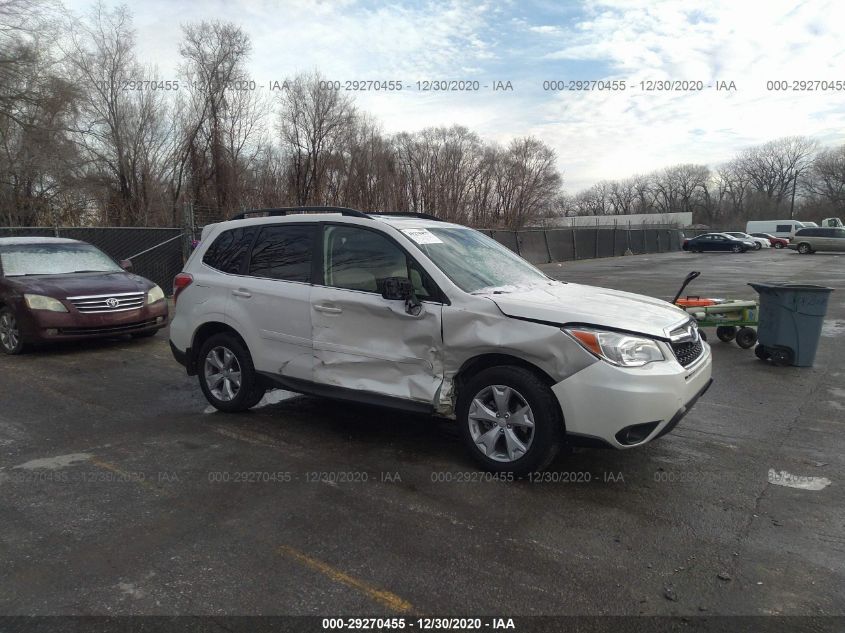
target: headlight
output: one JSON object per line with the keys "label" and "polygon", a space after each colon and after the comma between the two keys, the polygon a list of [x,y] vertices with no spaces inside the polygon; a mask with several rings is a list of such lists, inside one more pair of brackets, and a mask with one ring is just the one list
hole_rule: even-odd
{"label": "headlight", "polygon": [[147,296],[147,304],[151,304],[164,299],[165,297],[163,290],[156,284],[153,288],[148,291]]}
{"label": "headlight", "polygon": [[648,338],[627,334],[595,329],[583,328],[563,328],[564,332],[568,333],[588,351],[612,364],[627,367],[639,367],[652,362],[665,360],[664,356],[656,341]]}
{"label": "headlight", "polygon": [[28,307],[33,310],[43,310],[57,312],[68,312],[67,308],[58,300],[54,298],[46,296],[33,294],[24,294],[25,301]]}

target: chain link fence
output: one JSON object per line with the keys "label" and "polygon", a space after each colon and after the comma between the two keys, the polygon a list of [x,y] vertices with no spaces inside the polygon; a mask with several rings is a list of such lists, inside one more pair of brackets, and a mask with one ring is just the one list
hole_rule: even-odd
{"label": "chain link fence", "polygon": [[[485,233],[529,261],[536,264],[618,256],[627,254],[660,253],[680,250],[685,232],[678,229],[654,228],[637,229],[609,227],[541,229],[517,231],[497,230],[481,230]],[[62,237],[80,240],[93,244],[117,260],[132,259],[133,272],[152,280],[170,293],[173,277],[180,272],[190,249],[191,232],[178,228],[77,227],[41,228],[0,228],[0,237],[31,236],[45,236]],[[687,238],[696,235],[698,231],[686,231]]]}
{"label": "chain link fence", "polygon": [[133,272],[149,279],[161,286],[168,294],[171,290],[173,277],[181,271],[184,260],[184,230],[177,228],[84,227],[64,227],[52,228],[30,227],[0,227],[0,237],[22,237],[27,236],[50,237],[60,237],[84,241],[96,246],[116,260],[131,259],[133,266]]}

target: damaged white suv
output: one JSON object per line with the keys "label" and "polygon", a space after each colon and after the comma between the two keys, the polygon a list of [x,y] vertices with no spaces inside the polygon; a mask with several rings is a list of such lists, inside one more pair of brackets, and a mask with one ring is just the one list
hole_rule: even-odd
{"label": "damaged white suv", "polygon": [[641,445],[670,431],[711,384],[711,354],[688,314],[664,301],[632,294],[553,280],[484,233],[417,214],[382,215],[332,207],[262,210],[255,216],[207,226],[200,244],[174,282],[175,315],[169,335],[173,354],[199,382],[208,402],[223,412],[243,411],[257,404],[267,389],[279,387],[299,392],[457,418],[469,452],[488,470],[522,475],[546,467],[563,443],[626,448]]}

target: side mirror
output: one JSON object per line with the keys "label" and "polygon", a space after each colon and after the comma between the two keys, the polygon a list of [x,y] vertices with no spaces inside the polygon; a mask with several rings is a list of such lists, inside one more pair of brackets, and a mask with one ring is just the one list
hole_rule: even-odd
{"label": "side mirror", "polygon": [[378,280],[377,285],[382,297],[388,300],[404,300],[406,305],[406,312],[415,316],[420,313],[421,304],[415,294],[412,282],[408,278],[400,277],[391,277]]}
{"label": "side mirror", "polygon": [[132,261],[128,259],[124,259],[119,261],[119,266],[124,270],[128,272],[132,271],[133,267]]}

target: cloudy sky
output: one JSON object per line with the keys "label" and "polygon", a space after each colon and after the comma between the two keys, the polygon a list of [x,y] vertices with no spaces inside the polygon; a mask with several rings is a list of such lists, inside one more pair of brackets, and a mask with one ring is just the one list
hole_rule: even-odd
{"label": "cloudy sky", "polygon": [[[462,124],[502,144],[515,136],[534,134],[555,148],[568,191],[574,191],[605,178],[623,177],[680,162],[718,163],[748,145],[795,133],[815,136],[828,144],[845,141],[845,1],[715,0],[700,3],[678,0],[624,0],[463,2],[374,2],[359,0],[147,0],[128,3],[134,14],[141,60],[157,64],[162,74],[176,79],[181,23],[216,18],[240,24],[252,39],[251,72],[260,86],[315,69],[332,80],[399,80],[407,88],[398,93],[355,93],[356,104],[380,120],[385,131],[415,130],[434,125]],[[626,91],[544,91],[543,81],[614,80],[626,80]],[[476,80],[489,87],[473,93],[422,93],[415,88],[417,80]],[[767,81],[840,81],[840,91],[776,91],[767,89]],[[657,92],[644,90],[640,82],[658,80],[701,81],[705,89],[691,92]],[[512,82],[513,92],[493,92],[494,81]],[[75,0],[65,3],[75,11],[85,11],[90,2]],[[718,82],[735,83],[736,91],[717,91]]]}

